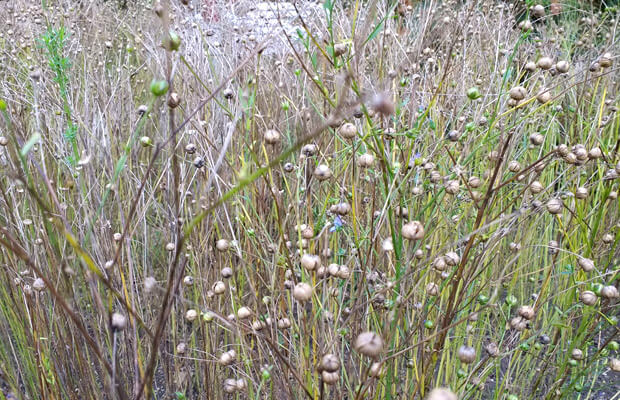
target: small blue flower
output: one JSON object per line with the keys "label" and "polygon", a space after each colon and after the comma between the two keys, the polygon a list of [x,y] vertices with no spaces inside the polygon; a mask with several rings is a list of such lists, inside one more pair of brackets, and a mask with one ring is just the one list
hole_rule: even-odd
{"label": "small blue flower", "polygon": [[334,232],[341,229],[343,225],[343,221],[341,220],[340,216],[336,216],[334,219],[332,226],[330,228],[330,232]]}

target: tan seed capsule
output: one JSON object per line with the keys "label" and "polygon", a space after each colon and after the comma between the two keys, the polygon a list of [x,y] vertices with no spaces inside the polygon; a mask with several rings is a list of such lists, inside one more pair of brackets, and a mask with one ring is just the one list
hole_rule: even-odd
{"label": "tan seed capsule", "polygon": [[544,142],[544,136],[538,133],[533,133],[535,134],[530,135],[530,141],[532,144],[537,146],[540,145]]}
{"label": "tan seed capsule", "polygon": [[603,243],[608,244],[610,244],[614,242],[614,237],[612,234],[608,233],[606,234],[604,234],[602,238]]}
{"label": "tan seed capsule", "polygon": [[552,67],[553,63],[552,59],[549,57],[542,57],[538,60],[537,65],[537,67],[543,70],[548,70]]}
{"label": "tan seed capsule", "polygon": [[552,97],[551,93],[548,89],[544,88],[538,92],[536,99],[537,97],[538,102],[543,103],[543,104],[548,102],[550,101]]}
{"label": "tan seed capsule", "polygon": [[610,52],[606,52],[599,58],[598,63],[602,68],[608,68],[612,66],[613,62],[613,56]]}
{"label": "tan seed capsule", "polygon": [[601,297],[608,299],[612,299],[620,297],[619,296],[619,292],[617,288],[615,286],[611,285],[607,285],[602,288],[601,293]]}
{"label": "tan seed capsule", "polygon": [[240,319],[245,319],[249,318],[252,314],[251,310],[247,307],[243,306],[244,307],[240,307],[237,312],[237,317]]}
{"label": "tan seed capsule", "polygon": [[567,73],[569,70],[569,63],[566,61],[563,60],[556,63],[556,70],[560,73]]}
{"label": "tan seed capsule", "polygon": [[602,157],[602,152],[600,148],[598,147],[593,147],[588,153],[588,157],[591,159],[598,159]]}
{"label": "tan seed capsule", "polygon": [[297,301],[302,302],[309,301],[312,296],[313,289],[310,285],[304,282],[300,282],[294,287],[293,292],[293,296]]}
{"label": "tan seed capsule", "polygon": [[544,190],[544,186],[538,181],[534,181],[530,186],[530,191],[535,194],[537,194],[543,191]]}
{"label": "tan seed capsule", "polygon": [[193,322],[197,318],[198,314],[197,310],[191,309],[187,311],[185,315],[185,319],[189,322]]}
{"label": "tan seed capsule", "polygon": [[451,390],[444,388],[436,388],[431,391],[426,399],[427,400],[458,400],[457,396]]}
{"label": "tan seed capsule", "polygon": [[221,240],[217,240],[216,245],[216,249],[221,252],[225,252],[226,251],[230,248],[230,244],[228,240],[224,239],[219,239]]}
{"label": "tan seed capsule", "polygon": [[594,270],[595,266],[594,261],[588,258],[580,257],[578,260],[578,264],[585,272],[589,272],[593,270]]}
{"label": "tan seed capsule", "polygon": [[329,354],[326,354],[322,357],[321,362],[319,366],[320,370],[330,372],[335,372],[339,370],[340,368],[340,359],[336,355],[328,353]]}
{"label": "tan seed capsule", "polygon": [[575,192],[575,197],[578,199],[586,199],[588,195],[588,189],[584,187],[578,187]]}
{"label": "tan seed capsule", "polygon": [[363,168],[367,168],[372,166],[374,162],[374,158],[375,159],[373,155],[369,153],[365,153],[365,154],[360,155],[357,160],[358,165]]}
{"label": "tan seed capsule", "polygon": [[221,281],[218,281],[214,283],[212,290],[213,290],[214,294],[219,295],[223,294],[224,293],[226,289],[226,285],[225,283]]}
{"label": "tan seed capsule", "polygon": [[530,61],[525,64],[524,69],[529,72],[534,72],[536,69],[536,63]]}
{"label": "tan seed capsule", "polygon": [[424,228],[421,222],[417,221],[412,221],[403,225],[401,231],[403,238],[410,240],[421,240],[424,236]]}
{"label": "tan seed capsule", "polygon": [[353,345],[354,349],[359,353],[373,358],[378,356],[382,353],[383,349],[383,339],[378,334],[374,332],[368,331],[369,332],[364,332],[358,335]]}
{"label": "tan seed capsule", "polygon": [[431,296],[437,296],[439,293],[439,287],[436,283],[432,282],[429,282],[426,286],[426,293]]}
{"label": "tan seed capsule", "polygon": [[225,379],[223,383],[223,388],[224,392],[230,394],[234,393],[237,389],[236,379],[228,378],[230,379]]}
{"label": "tan seed capsule", "polygon": [[351,123],[344,123],[340,128],[338,132],[344,139],[352,139],[356,137],[357,135],[357,129],[355,125]]}
{"label": "tan seed capsule", "polygon": [[512,88],[509,92],[510,98],[514,100],[519,101],[523,100],[526,96],[527,95],[527,91],[524,87],[520,86],[517,86]]}
{"label": "tan seed capsule", "polygon": [[125,329],[127,324],[127,319],[123,314],[117,313],[113,313],[111,319],[111,325],[113,330],[117,331],[121,331]]}
{"label": "tan seed capsule", "polygon": [[332,172],[328,166],[324,164],[319,164],[314,171],[314,175],[319,181],[323,181],[328,179],[332,177]]}
{"label": "tan seed capsule", "polygon": [[447,182],[445,186],[446,193],[454,195],[454,194],[458,193],[458,192],[460,188],[459,182],[456,180],[451,180]]}
{"label": "tan seed capsule", "polygon": [[272,145],[278,144],[281,140],[281,136],[279,132],[274,129],[270,129],[265,131],[263,136],[266,143]]}
{"label": "tan seed capsule", "polygon": [[519,162],[515,160],[512,160],[508,165],[508,167],[509,171],[513,172],[517,172],[521,170],[521,166]]}
{"label": "tan seed capsule", "polygon": [[301,258],[301,263],[302,267],[310,271],[317,269],[320,265],[320,257],[312,254],[306,253]]}
{"label": "tan seed capsule", "polygon": [[572,358],[575,360],[582,360],[584,359],[584,355],[582,350],[576,348],[572,350],[571,354],[571,358]]}
{"label": "tan seed capsule", "polygon": [[547,202],[546,207],[548,212],[552,214],[559,214],[562,212],[563,204],[560,198],[552,198]]}
{"label": "tan seed capsule", "polygon": [[582,291],[579,297],[582,303],[589,306],[596,304],[597,300],[598,300],[596,295],[594,292],[590,291]]}
{"label": "tan seed capsule", "polygon": [[608,365],[611,370],[615,372],[620,372],[620,359],[619,359],[612,357],[609,360]]}
{"label": "tan seed capsule", "polygon": [[535,311],[533,307],[528,305],[523,305],[519,307],[517,311],[518,315],[527,320],[531,320],[533,319],[535,315]]}
{"label": "tan seed capsule", "polygon": [[469,346],[463,345],[462,344],[457,351],[457,356],[460,361],[466,364],[469,364],[475,361],[476,356],[476,352],[474,348]]}
{"label": "tan seed capsule", "polygon": [[322,371],[321,373],[321,377],[324,382],[329,385],[333,385],[337,383],[339,379],[339,375],[338,372],[334,372]]}

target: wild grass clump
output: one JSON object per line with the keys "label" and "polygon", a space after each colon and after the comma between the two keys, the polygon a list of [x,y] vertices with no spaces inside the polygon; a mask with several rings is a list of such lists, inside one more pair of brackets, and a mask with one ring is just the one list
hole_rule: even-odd
{"label": "wild grass clump", "polygon": [[[0,399],[191,399],[244,398],[379,399],[613,399],[619,391],[619,242],[620,135],[617,6],[572,1],[511,2],[495,1],[396,2],[392,1],[297,3],[236,1],[86,2],[17,0],[3,5],[0,56]],[[281,27],[265,33],[261,26]]]}

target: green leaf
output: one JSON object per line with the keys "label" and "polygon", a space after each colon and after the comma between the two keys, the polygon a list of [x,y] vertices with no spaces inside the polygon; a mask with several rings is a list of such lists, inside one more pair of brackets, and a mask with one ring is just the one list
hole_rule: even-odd
{"label": "green leaf", "polygon": [[41,137],[42,136],[38,133],[33,134],[24,145],[20,151],[20,156],[24,157],[28,154],[33,147],[34,145],[38,143]]}

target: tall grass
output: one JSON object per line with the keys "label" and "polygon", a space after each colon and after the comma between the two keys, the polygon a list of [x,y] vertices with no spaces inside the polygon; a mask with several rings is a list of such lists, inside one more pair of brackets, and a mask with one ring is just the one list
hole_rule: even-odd
{"label": "tall grass", "polygon": [[[355,399],[442,398],[433,388],[444,387],[461,399],[593,399],[618,397],[618,341],[620,120],[618,111],[618,8],[568,1],[552,7],[490,1],[401,3],[381,0],[296,4],[298,29],[290,31],[286,3],[268,3],[280,31],[261,37],[249,2],[135,3],[120,8],[113,2],[78,4],[61,0],[35,5],[19,0],[7,5],[0,45],[0,168],[0,399],[267,398]],[[206,11],[220,19],[210,25],[192,17]]]}

